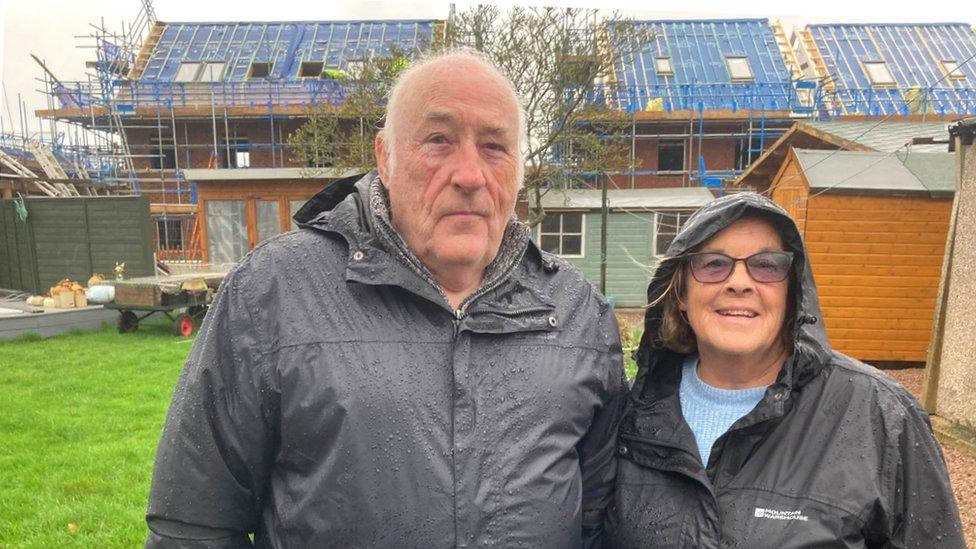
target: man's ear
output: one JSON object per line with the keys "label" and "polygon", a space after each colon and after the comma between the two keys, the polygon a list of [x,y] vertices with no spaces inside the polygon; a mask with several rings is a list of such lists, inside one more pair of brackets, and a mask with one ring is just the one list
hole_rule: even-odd
{"label": "man's ear", "polygon": [[383,136],[383,130],[377,133],[374,142],[374,155],[377,165],[377,169],[381,182],[385,187],[387,183],[389,152]]}

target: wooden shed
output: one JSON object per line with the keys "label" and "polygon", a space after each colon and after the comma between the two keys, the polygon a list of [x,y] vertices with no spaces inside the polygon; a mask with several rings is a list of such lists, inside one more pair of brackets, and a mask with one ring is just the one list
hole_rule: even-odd
{"label": "wooden shed", "polygon": [[833,348],[864,361],[924,361],[927,353],[950,216],[955,177],[954,155],[947,153],[891,153],[792,149],[771,182],[771,197],[790,212],[804,234],[820,296],[827,332]]}
{"label": "wooden shed", "polygon": [[339,178],[354,175],[329,168],[252,168],[248,169],[184,169],[185,178],[196,184],[198,199],[198,219],[203,262],[217,265],[236,262],[263,240],[297,228],[291,218],[304,203],[324,187]]}

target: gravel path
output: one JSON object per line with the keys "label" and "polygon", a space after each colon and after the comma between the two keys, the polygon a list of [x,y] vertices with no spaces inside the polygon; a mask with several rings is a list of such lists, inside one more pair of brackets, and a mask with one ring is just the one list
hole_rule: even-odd
{"label": "gravel path", "polygon": [[[968,547],[976,547],[976,457],[957,449],[950,445],[942,444],[943,452],[946,460],[953,489],[959,508]],[[919,399],[924,377],[924,368],[909,368],[907,369],[888,369],[883,371],[897,380]]]}

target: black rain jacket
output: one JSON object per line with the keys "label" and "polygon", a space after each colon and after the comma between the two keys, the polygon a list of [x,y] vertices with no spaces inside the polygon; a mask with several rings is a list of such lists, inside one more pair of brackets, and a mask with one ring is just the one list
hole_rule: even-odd
{"label": "black rain jacket", "polygon": [[[941,449],[933,437],[927,415],[907,391],[880,371],[831,350],[825,333],[817,293],[802,238],[788,214],[772,202],[751,192],[720,198],[692,216],[667,251],[670,258],[688,252],[748,212],[759,212],[777,224],[787,249],[796,254],[792,281],[796,303],[794,351],[758,405],[715,441],[707,464],[701,463],[693,433],[683,417],[678,395],[683,355],[654,346],[662,308],[649,308],[645,317],[645,330],[636,355],[639,369],[619,430],[617,490],[608,515],[608,547],[676,548],[829,548],[883,547],[964,548],[959,518]],[[681,268],[680,258],[662,261],[648,289],[649,300],[658,296],[676,268]]]}
{"label": "black rain jacket", "polygon": [[226,278],[191,352],[175,392],[157,455],[147,517],[151,529],[147,547],[250,547],[246,533],[255,532],[254,545],[261,547],[575,547],[597,538],[612,491],[615,432],[626,393],[617,328],[611,308],[578,271],[531,244],[494,287],[484,288],[460,310],[454,312],[436,287],[377,242],[368,193],[372,173],[353,188],[351,181],[336,183],[314,199],[296,216],[308,228],[271,239],[251,252]]}

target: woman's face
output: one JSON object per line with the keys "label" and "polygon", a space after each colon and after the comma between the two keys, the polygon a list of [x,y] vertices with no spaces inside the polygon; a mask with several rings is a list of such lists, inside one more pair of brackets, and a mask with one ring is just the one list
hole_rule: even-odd
{"label": "woman's face", "polygon": [[[739,261],[734,264],[732,272],[725,281],[713,283],[702,283],[696,280],[687,266],[685,294],[680,307],[686,314],[690,325],[695,334],[700,355],[733,360],[751,359],[757,364],[774,359],[783,351],[780,335],[784,323],[787,306],[788,279],[781,282],[765,283],[755,281],[748,272],[744,262]],[[718,252],[734,258],[745,258],[761,251],[784,251],[782,240],[772,225],[762,219],[746,218],[737,221],[705,242],[698,252]]]}

